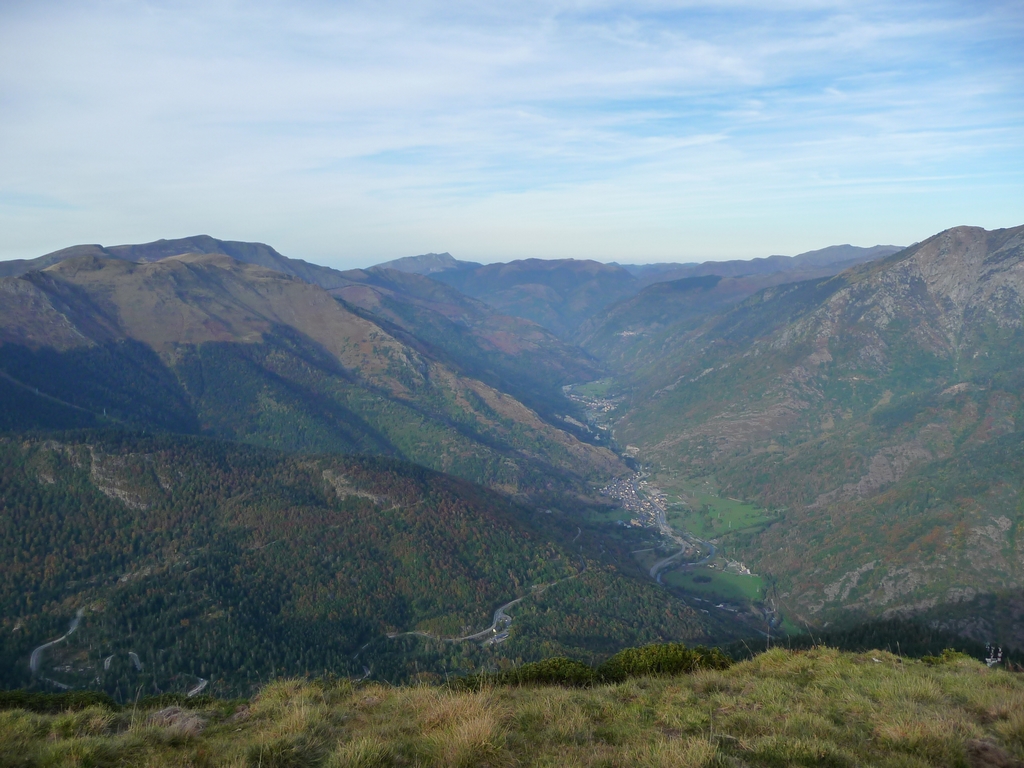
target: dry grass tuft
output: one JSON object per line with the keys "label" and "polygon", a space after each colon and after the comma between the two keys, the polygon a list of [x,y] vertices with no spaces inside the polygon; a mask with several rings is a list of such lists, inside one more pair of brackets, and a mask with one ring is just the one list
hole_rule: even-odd
{"label": "dry grass tuft", "polygon": [[704,768],[713,764],[718,754],[717,745],[702,737],[684,739],[657,741],[632,750],[629,756],[629,764],[646,768]]}
{"label": "dry grass tuft", "polygon": [[955,711],[941,714],[926,714],[909,712],[890,716],[876,726],[875,733],[881,742],[894,750],[932,760],[948,760],[962,757],[965,753],[967,740],[982,735],[975,725]]}
{"label": "dry grass tuft", "polygon": [[418,688],[412,690],[407,700],[414,708],[415,720],[424,739],[419,751],[431,762],[438,765],[455,766],[497,765],[504,762],[501,757],[505,741],[504,721],[508,718],[508,710],[499,703],[492,689],[473,692],[453,692],[442,689]]}
{"label": "dry grass tuft", "polygon": [[432,745],[439,758],[438,764],[455,768],[469,768],[473,766],[498,765],[502,763],[501,755],[504,744],[504,732],[494,712],[484,712],[474,716],[465,718],[453,723],[442,731],[431,736]]}
{"label": "dry grass tuft", "polygon": [[325,764],[326,768],[383,768],[392,764],[395,756],[391,746],[377,735],[369,735],[341,745],[329,757]]}
{"label": "dry grass tuft", "polygon": [[115,715],[104,707],[92,706],[81,710],[68,712],[55,716],[50,726],[50,737],[55,739],[80,738],[90,736],[101,736],[109,733],[115,721]]}

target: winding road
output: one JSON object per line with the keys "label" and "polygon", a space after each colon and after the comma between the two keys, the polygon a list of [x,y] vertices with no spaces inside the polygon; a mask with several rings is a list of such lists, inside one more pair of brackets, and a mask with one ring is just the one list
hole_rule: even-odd
{"label": "winding road", "polygon": [[[412,631],[388,634],[386,638],[391,639],[406,636],[417,636],[439,641],[452,643],[477,640],[486,638],[485,644],[506,639],[508,635],[507,631],[513,620],[505,611],[512,606],[524,600],[529,597],[537,595],[558,584],[581,576],[586,570],[586,564],[581,555],[581,570],[575,574],[547,584],[534,585],[530,592],[501,605],[494,611],[491,624],[484,629],[466,636],[449,638],[439,637],[423,631]],[[367,643],[356,655],[366,647]]]}
{"label": "winding road", "polygon": [[56,639],[43,644],[34,649],[31,654],[29,663],[30,669],[33,675],[37,674],[42,660],[43,653],[46,649],[59,643],[65,640],[76,631],[84,614],[84,609],[80,608],[70,623],[68,631],[62,636]]}

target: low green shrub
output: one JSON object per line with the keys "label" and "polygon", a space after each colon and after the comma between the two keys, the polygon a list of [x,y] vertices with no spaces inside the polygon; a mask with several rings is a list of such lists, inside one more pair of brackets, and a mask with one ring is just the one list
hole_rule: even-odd
{"label": "low green shrub", "polygon": [[571,687],[585,686],[594,682],[595,676],[594,670],[585,663],[564,657],[554,657],[540,661],[526,664],[503,673],[499,676],[502,683],[515,685],[546,684],[564,685]]}
{"label": "low green shrub", "polygon": [[945,648],[939,656],[926,655],[921,657],[921,661],[926,664],[931,666],[955,663],[959,661],[969,660],[973,660],[973,657],[950,648]]}
{"label": "low green shrub", "polygon": [[564,657],[554,657],[540,661],[528,663],[512,669],[497,673],[487,673],[452,679],[448,683],[449,688],[460,691],[467,690],[478,690],[490,686],[529,685],[560,685],[570,687],[579,687],[592,684],[595,680],[595,671],[585,663]]}
{"label": "low green shrub", "polygon": [[66,711],[84,709],[91,706],[100,706],[112,710],[121,709],[110,696],[102,692],[86,690],[57,693],[36,692],[21,690],[0,690],[0,710],[20,709],[40,714],[54,714]]}
{"label": "low green shrub", "polygon": [[605,682],[618,682],[635,677],[685,674],[704,669],[726,669],[734,662],[719,649],[700,646],[691,649],[680,643],[666,643],[626,649],[616,654],[595,669],[582,662],[563,657],[557,657],[525,664],[514,669],[496,673],[476,675],[451,680],[448,685],[457,690],[477,690],[487,685],[559,685],[569,687],[580,687]]}
{"label": "low green shrub", "polygon": [[732,660],[717,648],[709,649],[701,645],[691,649],[680,643],[651,644],[640,648],[629,648],[619,652],[598,667],[596,674],[599,679],[606,682],[619,682],[632,677],[685,674],[703,669],[727,669],[731,664]]}

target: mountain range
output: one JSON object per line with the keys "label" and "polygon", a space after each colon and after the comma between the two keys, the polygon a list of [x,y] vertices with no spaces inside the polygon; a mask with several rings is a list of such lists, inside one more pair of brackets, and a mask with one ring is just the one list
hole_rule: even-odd
{"label": "mountain range", "polygon": [[[907,248],[836,246],[791,257],[699,264],[618,265],[571,259],[481,265],[443,252],[345,272],[282,256],[270,246],[197,237],[121,246],[84,245],[0,266],[0,539],[5,585],[0,643],[4,683],[167,689],[213,679],[219,691],[245,692],[261,675],[329,670],[394,680],[506,666],[560,652],[595,661],[627,645],[674,638],[712,642],[895,616],[912,616],[981,641],[1024,647],[1024,555],[1017,531],[1023,515],[1024,227],[992,231],[958,226]],[[47,652],[47,667],[25,666],[30,651],[65,631],[76,612],[75,631]]]}

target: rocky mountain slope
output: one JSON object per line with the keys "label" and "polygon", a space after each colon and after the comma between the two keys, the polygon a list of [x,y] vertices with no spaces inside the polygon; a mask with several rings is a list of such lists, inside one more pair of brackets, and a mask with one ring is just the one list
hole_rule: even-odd
{"label": "rocky mountain slope", "polygon": [[510,395],[469,377],[395,337],[373,321],[350,310],[321,287],[271,269],[240,262],[221,254],[185,254],[143,264],[91,255],[67,258],[45,269],[0,281],[0,361],[1,385],[22,407],[2,411],[5,428],[88,425],[104,418],[117,423],[214,434],[292,450],[351,450],[402,456],[454,474],[509,489],[544,487],[552,475],[578,479],[623,471],[618,459],[607,450],[589,445],[547,422]]}
{"label": "rocky mountain slope", "polygon": [[922,610],[980,593],[1024,588],[1017,527],[1024,514],[1019,457],[1024,379],[1024,227],[993,231],[958,226],[889,257],[852,268],[835,277],[766,289],[723,315],[645,348],[631,373],[632,405],[617,426],[619,440],[637,445],[644,460],[694,476],[714,473],[729,496],[740,496],[786,512],[781,521],[749,541],[739,536],[733,546],[779,579],[792,611],[819,619],[865,612]]}
{"label": "rocky mountain slope", "polygon": [[119,246],[77,245],[31,260],[0,262],[0,276],[17,276],[81,256],[149,263],[186,254],[221,254],[244,263],[262,266],[321,287],[356,311],[402,336],[403,341],[430,357],[442,358],[450,367],[508,393],[572,430],[571,422],[565,420],[566,403],[560,391],[563,384],[597,378],[604,372],[594,359],[578,347],[562,342],[548,330],[519,317],[501,314],[485,304],[422,276],[438,270],[482,265],[456,260],[446,253],[404,258],[365,270],[342,271],[283,256],[264,243],[227,241],[201,235],[185,238]]}

